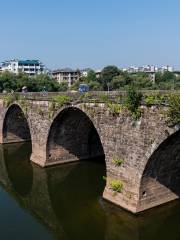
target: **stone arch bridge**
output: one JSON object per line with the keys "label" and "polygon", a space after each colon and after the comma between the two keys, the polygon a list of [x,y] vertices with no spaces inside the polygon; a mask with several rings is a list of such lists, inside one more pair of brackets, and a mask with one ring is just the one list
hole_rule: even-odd
{"label": "stone arch bridge", "polygon": [[[148,108],[142,106],[142,117],[137,121],[133,120],[132,116],[127,110],[123,110],[118,114],[113,113],[109,107],[102,103],[79,103],[67,105],[61,107],[55,106],[49,101],[27,100],[22,100],[16,101],[8,106],[0,99],[0,143],[5,144],[32,140],[32,148],[31,161],[43,167],[92,158],[93,159],[104,155],[107,175],[106,180],[106,186],[103,195],[104,198],[134,213],[136,213],[170,201],[179,198],[180,194],[180,126],[168,127],[163,112],[162,108],[154,107]],[[120,187],[120,191],[114,191]]]}

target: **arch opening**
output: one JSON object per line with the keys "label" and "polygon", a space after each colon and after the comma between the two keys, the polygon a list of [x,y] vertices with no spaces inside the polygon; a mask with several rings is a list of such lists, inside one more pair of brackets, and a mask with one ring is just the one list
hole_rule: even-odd
{"label": "arch opening", "polygon": [[13,143],[20,142],[29,141],[31,140],[31,136],[29,126],[26,118],[22,110],[17,104],[14,104],[10,106],[6,113],[3,125],[3,143]]}
{"label": "arch opening", "polygon": [[91,159],[96,158],[100,158],[104,160],[104,152],[100,138],[92,122],[88,116],[82,111],[80,109],[71,107],[63,110],[59,113],[52,123],[49,133],[47,144],[47,156],[48,162],[67,162],[79,160]]}
{"label": "arch opening", "polygon": [[172,200],[176,199],[180,197],[180,130],[170,136],[162,143],[160,145],[152,155],[149,159],[146,166],[141,179],[139,196],[140,200],[140,206],[141,210],[165,203]]}

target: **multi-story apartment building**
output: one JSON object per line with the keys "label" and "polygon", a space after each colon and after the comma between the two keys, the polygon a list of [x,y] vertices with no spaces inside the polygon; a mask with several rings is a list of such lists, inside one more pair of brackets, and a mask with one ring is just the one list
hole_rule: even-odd
{"label": "multi-story apartment building", "polygon": [[123,69],[123,71],[126,71],[130,73],[145,72],[145,73],[158,72],[164,72],[166,71],[173,72],[173,67],[169,66],[164,66],[159,68],[155,66],[147,65],[146,66],[138,67],[136,67],[132,66],[126,69]]}
{"label": "multi-story apartment building", "polygon": [[131,67],[127,69],[123,69],[123,71],[127,71],[127,72],[132,74],[141,73],[146,73],[148,76],[151,82],[152,81],[154,84],[155,80],[155,76],[156,70],[155,66],[154,66],[146,65],[148,66],[138,67]]}
{"label": "multi-story apartment building", "polygon": [[159,73],[160,72],[164,72],[166,71],[173,72],[174,70],[175,69],[171,66],[165,66],[158,68]]}
{"label": "multi-story apartment building", "polygon": [[128,71],[126,72],[133,73],[143,72],[147,73],[145,72],[149,73],[152,72],[156,72],[157,68],[154,66],[146,65],[148,66],[136,67],[132,66],[126,69],[123,69],[123,71]]}
{"label": "multi-story apartment building", "polygon": [[45,73],[45,66],[38,60],[21,60],[13,59],[15,60],[11,60],[2,62],[2,67],[1,65],[2,72],[7,71],[17,74],[21,72],[23,72],[29,75],[30,76],[32,76],[40,74]]}
{"label": "multi-story apartment building", "polygon": [[169,66],[160,67],[160,68],[154,66],[148,65],[147,66],[137,67],[135,67],[133,66],[126,69],[123,69],[123,71],[126,71],[133,74],[134,73],[140,73],[138,72],[146,73],[149,77],[149,79],[153,82],[155,82],[155,77],[157,72],[161,72],[164,73],[166,71],[173,72],[173,67]]}
{"label": "multi-story apartment building", "polygon": [[66,69],[59,69],[55,70],[52,72],[52,76],[58,83],[67,82],[69,87],[71,87],[75,82],[79,80],[80,76],[80,71],[78,70],[73,70],[69,68],[64,68]]}
{"label": "multi-story apartment building", "polygon": [[102,70],[98,69],[100,70],[94,70],[90,68],[85,68],[87,69],[80,70],[81,77],[87,77],[88,76],[88,72],[92,70],[95,72],[96,76],[96,78],[100,78],[100,77]]}

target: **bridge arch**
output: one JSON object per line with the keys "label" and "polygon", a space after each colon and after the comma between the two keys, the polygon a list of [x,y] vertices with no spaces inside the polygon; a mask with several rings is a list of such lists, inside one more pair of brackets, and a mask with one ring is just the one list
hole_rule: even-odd
{"label": "bridge arch", "polygon": [[101,140],[97,130],[94,125],[94,124],[88,115],[83,111],[79,108],[75,107],[69,107],[60,111],[56,116],[51,124],[48,136],[46,149],[47,153],[47,165],[57,163],[70,162],[79,160],[92,158],[104,156],[104,152]]}
{"label": "bridge arch", "polygon": [[144,167],[142,175],[140,180],[139,197],[139,205],[138,210],[141,211],[167,202],[176,199],[180,197],[180,126],[178,125],[171,129],[171,133],[166,129],[162,135],[157,139],[151,147],[151,149],[147,152],[146,157],[146,161],[144,161]]}
{"label": "bridge arch", "polygon": [[16,104],[12,104],[7,110],[4,117],[2,133],[3,139],[3,143],[12,143],[19,142],[30,141],[31,139],[30,126],[26,117],[20,105]]}

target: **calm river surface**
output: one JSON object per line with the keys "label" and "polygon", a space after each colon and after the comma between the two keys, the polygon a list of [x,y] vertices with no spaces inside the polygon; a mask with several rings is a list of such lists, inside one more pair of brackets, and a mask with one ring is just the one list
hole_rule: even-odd
{"label": "calm river surface", "polygon": [[139,215],[135,217],[125,211],[106,202],[101,198],[105,183],[102,177],[106,175],[104,164],[96,162],[82,162],[44,169],[30,163],[29,159],[31,150],[31,144],[14,144],[0,147],[0,239],[37,240],[55,239],[66,240],[157,240],[174,240],[180,239],[180,200]]}

